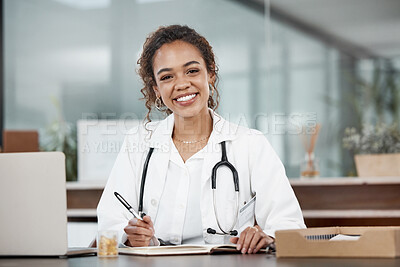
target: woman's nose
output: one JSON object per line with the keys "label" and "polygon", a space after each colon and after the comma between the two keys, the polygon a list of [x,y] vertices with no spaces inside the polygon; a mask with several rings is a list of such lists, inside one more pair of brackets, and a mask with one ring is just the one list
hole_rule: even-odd
{"label": "woman's nose", "polygon": [[186,89],[190,87],[190,80],[189,82],[186,78],[182,77],[183,78],[179,78],[176,80],[175,87],[176,90],[182,90]]}

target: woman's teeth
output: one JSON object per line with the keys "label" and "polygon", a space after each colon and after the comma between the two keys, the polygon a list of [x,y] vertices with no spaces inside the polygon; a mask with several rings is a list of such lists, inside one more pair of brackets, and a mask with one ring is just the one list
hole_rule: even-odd
{"label": "woman's teeth", "polygon": [[190,94],[192,95],[188,95],[183,97],[177,98],[176,102],[177,101],[180,102],[184,101],[188,101],[192,99],[197,95],[195,94]]}

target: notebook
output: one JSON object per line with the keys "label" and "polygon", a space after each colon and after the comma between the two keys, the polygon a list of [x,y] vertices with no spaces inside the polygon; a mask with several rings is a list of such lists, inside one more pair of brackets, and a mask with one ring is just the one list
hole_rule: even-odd
{"label": "notebook", "polygon": [[65,158],[63,152],[36,152],[32,153],[0,153],[0,237],[0,256],[64,256],[96,253],[95,249],[75,249],[68,250],[67,237],[67,216],[66,193]]}
{"label": "notebook", "polygon": [[[182,255],[208,254],[237,254],[241,252],[236,249],[236,245],[225,244],[221,244],[217,245],[213,244],[211,245],[189,245],[167,246],[133,247],[123,248],[119,248],[119,253],[128,255],[151,256],[159,256]],[[260,253],[266,253],[265,248],[257,252]]]}

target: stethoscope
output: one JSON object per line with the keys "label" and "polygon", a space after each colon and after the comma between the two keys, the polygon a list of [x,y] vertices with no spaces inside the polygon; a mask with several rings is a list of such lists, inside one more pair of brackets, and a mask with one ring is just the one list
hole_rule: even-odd
{"label": "stethoscope", "polygon": [[[234,166],[228,161],[226,153],[226,145],[224,140],[219,144],[221,144],[222,152],[222,156],[221,160],[213,167],[211,177],[211,186],[213,194],[213,204],[214,212],[217,224],[222,233],[217,233],[216,229],[208,228],[206,232],[210,234],[223,235],[227,235],[238,236],[238,231],[233,229],[237,222],[238,218],[239,196],[239,182],[238,173]],[[233,181],[235,189],[236,201],[235,209],[236,213],[235,215],[235,219],[229,230],[224,230],[221,226],[218,217],[216,206],[216,183],[217,169],[223,166],[228,167],[231,171],[233,175]],[[147,174],[147,171],[150,159],[155,148],[151,147],[147,155],[144,165],[142,175],[140,191],[138,210],[139,214],[142,217],[146,215],[143,211],[143,203],[145,182]]]}

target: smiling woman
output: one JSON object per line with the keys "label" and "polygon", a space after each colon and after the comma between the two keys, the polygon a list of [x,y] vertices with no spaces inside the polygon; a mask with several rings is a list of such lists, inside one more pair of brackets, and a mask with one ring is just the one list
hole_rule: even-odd
{"label": "smiling woman", "polygon": [[[146,41],[142,55],[138,62],[140,66],[139,72],[145,86],[142,90],[148,110],[147,118],[150,122],[149,116],[153,102],[160,111],[165,106],[167,114],[173,113],[175,122],[172,138],[175,145],[184,161],[205,147],[212,130],[212,120],[208,108],[216,109],[218,105],[218,92],[216,88],[216,82],[218,78],[217,70],[213,51],[207,40],[189,27],[177,25],[162,27],[151,35]],[[214,105],[214,90],[216,94],[216,100]]]}
{"label": "smiling woman", "polygon": [[[214,111],[218,105],[218,92],[216,88],[218,73],[212,49],[206,39],[188,26],[174,25],[160,28],[149,36],[144,45],[139,64],[139,72],[144,84],[142,91],[148,110],[148,119],[153,106],[170,114],[166,119],[156,123],[151,122],[133,129],[127,136],[110,176],[98,206],[99,230],[111,229],[120,231],[120,243],[129,246],[144,246],[164,244],[201,243],[235,243],[242,253],[254,253],[274,242],[275,230],[305,227],[300,207],[286,176],[284,167],[264,135],[260,132],[227,122]],[[130,213],[113,198],[114,192],[120,192],[139,214],[148,214],[140,219],[130,219]]]}
{"label": "smiling woman", "polygon": [[[197,69],[193,67],[188,69],[188,74],[197,72],[202,62],[204,64],[200,67],[204,67],[207,74],[213,78],[210,82],[210,87],[214,90],[213,94],[208,99],[208,106],[214,110],[218,107],[219,99],[219,94],[217,89],[218,79],[218,69],[216,65],[213,51],[207,40],[189,27],[177,25],[173,25],[168,27],[160,27],[159,30],[151,34],[147,39],[143,47],[143,52],[138,62],[140,66],[139,73],[144,83],[144,87],[141,91],[146,101],[146,107],[148,108],[147,119],[150,122],[150,114],[156,100],[156,96],[154,88],[157,84],[157,78],[160,79],[159,75],[163,73],[162,80],[171,78],[172,77],[162,72],[172,71],[171,66],[159,66],[159,68],[155,73],[155,58],[157,55],[160,59],[167,60],[161,50],[167,52],[167,48],[161,49],[163,45],[176,47],[175,48],[175,55],[171,52],[169,56],[178,56],[176,50],[179,50],[179,44],[184,48],[191,50],[186,52],[186,57],[191,58],[190,52],[194,50],[197,60],[190,60],[183,63],[181,67],[186,68],[190,65],[198,65]],[[167,114],[171,114],[173,110],[167,109]]]}
{"label": "smiling woman", "polygon": [[[213,76],[207,72],[207,68],[203,59],[198,49],[194,46],[185,42],[177,40],[171,43],[163,45],[155,54],[153,62],[154,73],[156,73],[156,85],[153,86],[157,99],[161,98],[166,107],[173,112],[175,121],[175,126],[172,137],[175,145],[183,159],[185,161],[205,146],[212,130],[212,120],[208,110],[209,88],[209,84],[213,83]],[[196,127],[185,127],[191,125]],[[188,147],[188,143],[193,145]]]}

